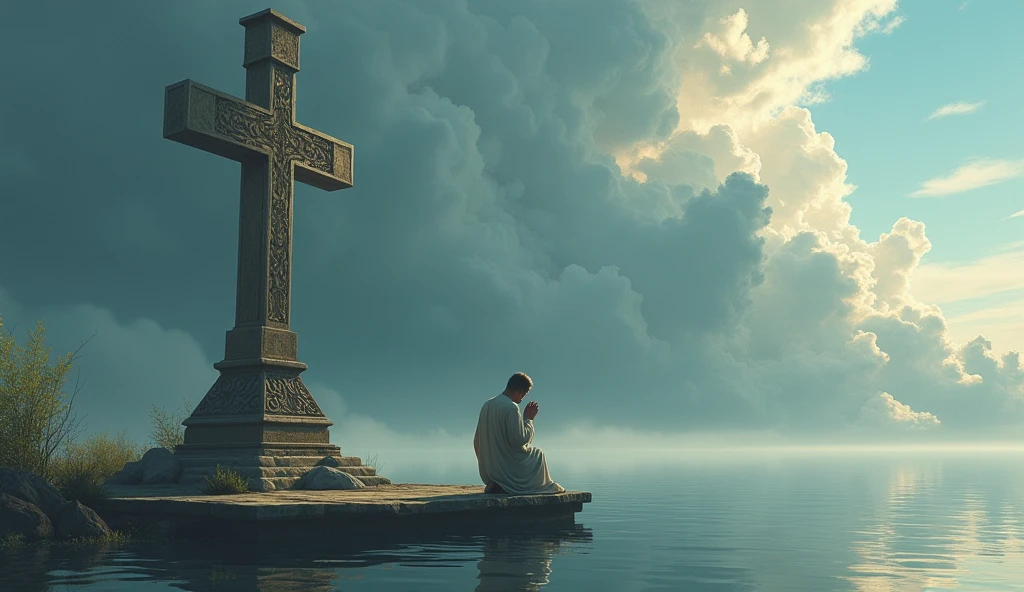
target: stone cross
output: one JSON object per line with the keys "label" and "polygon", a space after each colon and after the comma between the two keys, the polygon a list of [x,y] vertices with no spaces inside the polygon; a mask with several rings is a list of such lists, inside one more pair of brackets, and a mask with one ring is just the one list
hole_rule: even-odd
{"label": "stone cross", "polygon": [[241,182],[235,325],[226,335],[225,360],[214,365],[222,374],[186,422],[186,446],[283,443],[327,444],[328,421],[298,376],[307,367],[297,360],[297,335],[289,330],[290,312],[294,180],[330,191],[353,186],[353,146],[295,122],[295,76],[299,69],[299,38],[306,28],[270,9],[239,20],[245,31],[243,66],[246,70],[245,101],[188,80],[166,87],[163,137],[241,162]]}

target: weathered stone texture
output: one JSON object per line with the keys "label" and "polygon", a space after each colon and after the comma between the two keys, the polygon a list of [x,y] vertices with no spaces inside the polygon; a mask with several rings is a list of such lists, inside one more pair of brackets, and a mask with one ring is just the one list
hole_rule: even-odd
{"label": "weathered stone texture", "polygon": [[141,482],[148,485],[153,484],[164,484],[176,482],[181,472],[181,463],[176,459],[171,451],[165,448],[160,447],[151,449],[145,453],[141,460],[142,468],[142,477]]}
{"label": "weathered stone texture", "polygon": [[55,512],[66,504],[67,500],[53,487],[42,478],[29,472],[6,468],[0,468],[0,493],[7,494],[25,501],[36,506],[48,516],[52,516]]}
{"label": "weathered stone texture", "polygon": [[143,474],[143,465],[141,461],[132,461],[125,464],[123,468],[108,479],[108,483],[127,485],[142,483]]}
{"label": "weathered stone texture", "polygon": [[362,489],[366,487],[359,479],[334,467],[318,466],[304,474],[295,485],[295,489],[316,490],[343,490]]}
{"label": "weathered stone texture", "polygon": [[96,512],[77,501],[70,501],[57,511],[53,517],[56,534],[64,539],[100,537],[110,534],[110,529],[104,521]]}
{"label": "weathered stone texture", "polygon": [[53,533],[53,528],[50,520],[36,505],[8,494],[0,494],[0,538],[14,535],[21,536],[31,541],[49,538]]}

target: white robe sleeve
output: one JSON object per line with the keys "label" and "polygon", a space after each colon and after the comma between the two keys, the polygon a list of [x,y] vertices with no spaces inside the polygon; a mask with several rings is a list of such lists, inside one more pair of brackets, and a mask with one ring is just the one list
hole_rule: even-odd
{"label": "white robe sleeve", "polygon": [[528,419],[524,420],[520,409],[515,405],[515,413],[508,412],[508,420],[507,433],[512,447],[516,449],[525,449],[533,439],[534,433],[533,421]]}

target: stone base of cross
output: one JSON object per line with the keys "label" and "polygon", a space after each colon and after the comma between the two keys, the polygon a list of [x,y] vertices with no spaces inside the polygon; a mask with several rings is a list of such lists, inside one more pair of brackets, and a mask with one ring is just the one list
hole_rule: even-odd
{"label": "stone base of cross", "polygon": [[184,467],[183,480],[200,480],[218,465],[230,467],[249,475],[251,490],[286,488],[324,456],[334,457],[349,473],[369,484],[388,482],[354,457],[342,457],[340,448],[330,443],[328,427],[332,426],[299,376],[307,366],[297,360],[297,336],[290,329],[293,187],[295,180],[330,191],[352,187],[353,146],[295,122],[295,76],[299,69],[299,38],[305,27],[269,9],[239,20],[245,31],[243,65],[246,69],[246,96],[244,100],[187,80],[166,87],[163,137],[241,162],[241,182],[238,269],[235,328],[227,332],[224,361],[214,365],[222,374],[186,421],[185,443],[174,450]]}

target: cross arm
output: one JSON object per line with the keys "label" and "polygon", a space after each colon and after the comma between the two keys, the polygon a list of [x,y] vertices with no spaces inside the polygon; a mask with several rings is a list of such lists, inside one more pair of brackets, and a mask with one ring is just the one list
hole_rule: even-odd
{"label": "cross arm", "polygon": [[267,154],[271,152],[269,132],[273,125],[273,117],[269,111],[240,99],[188,80],[166,86],[163,137],[241,162],[257,153]]}
{"label": "cross arm", "polygon": [[295,180],[328,191],[350,188],[353,184],[353,146],[347,143],[295,122],[295,136],[299,149],[295,164]]}

